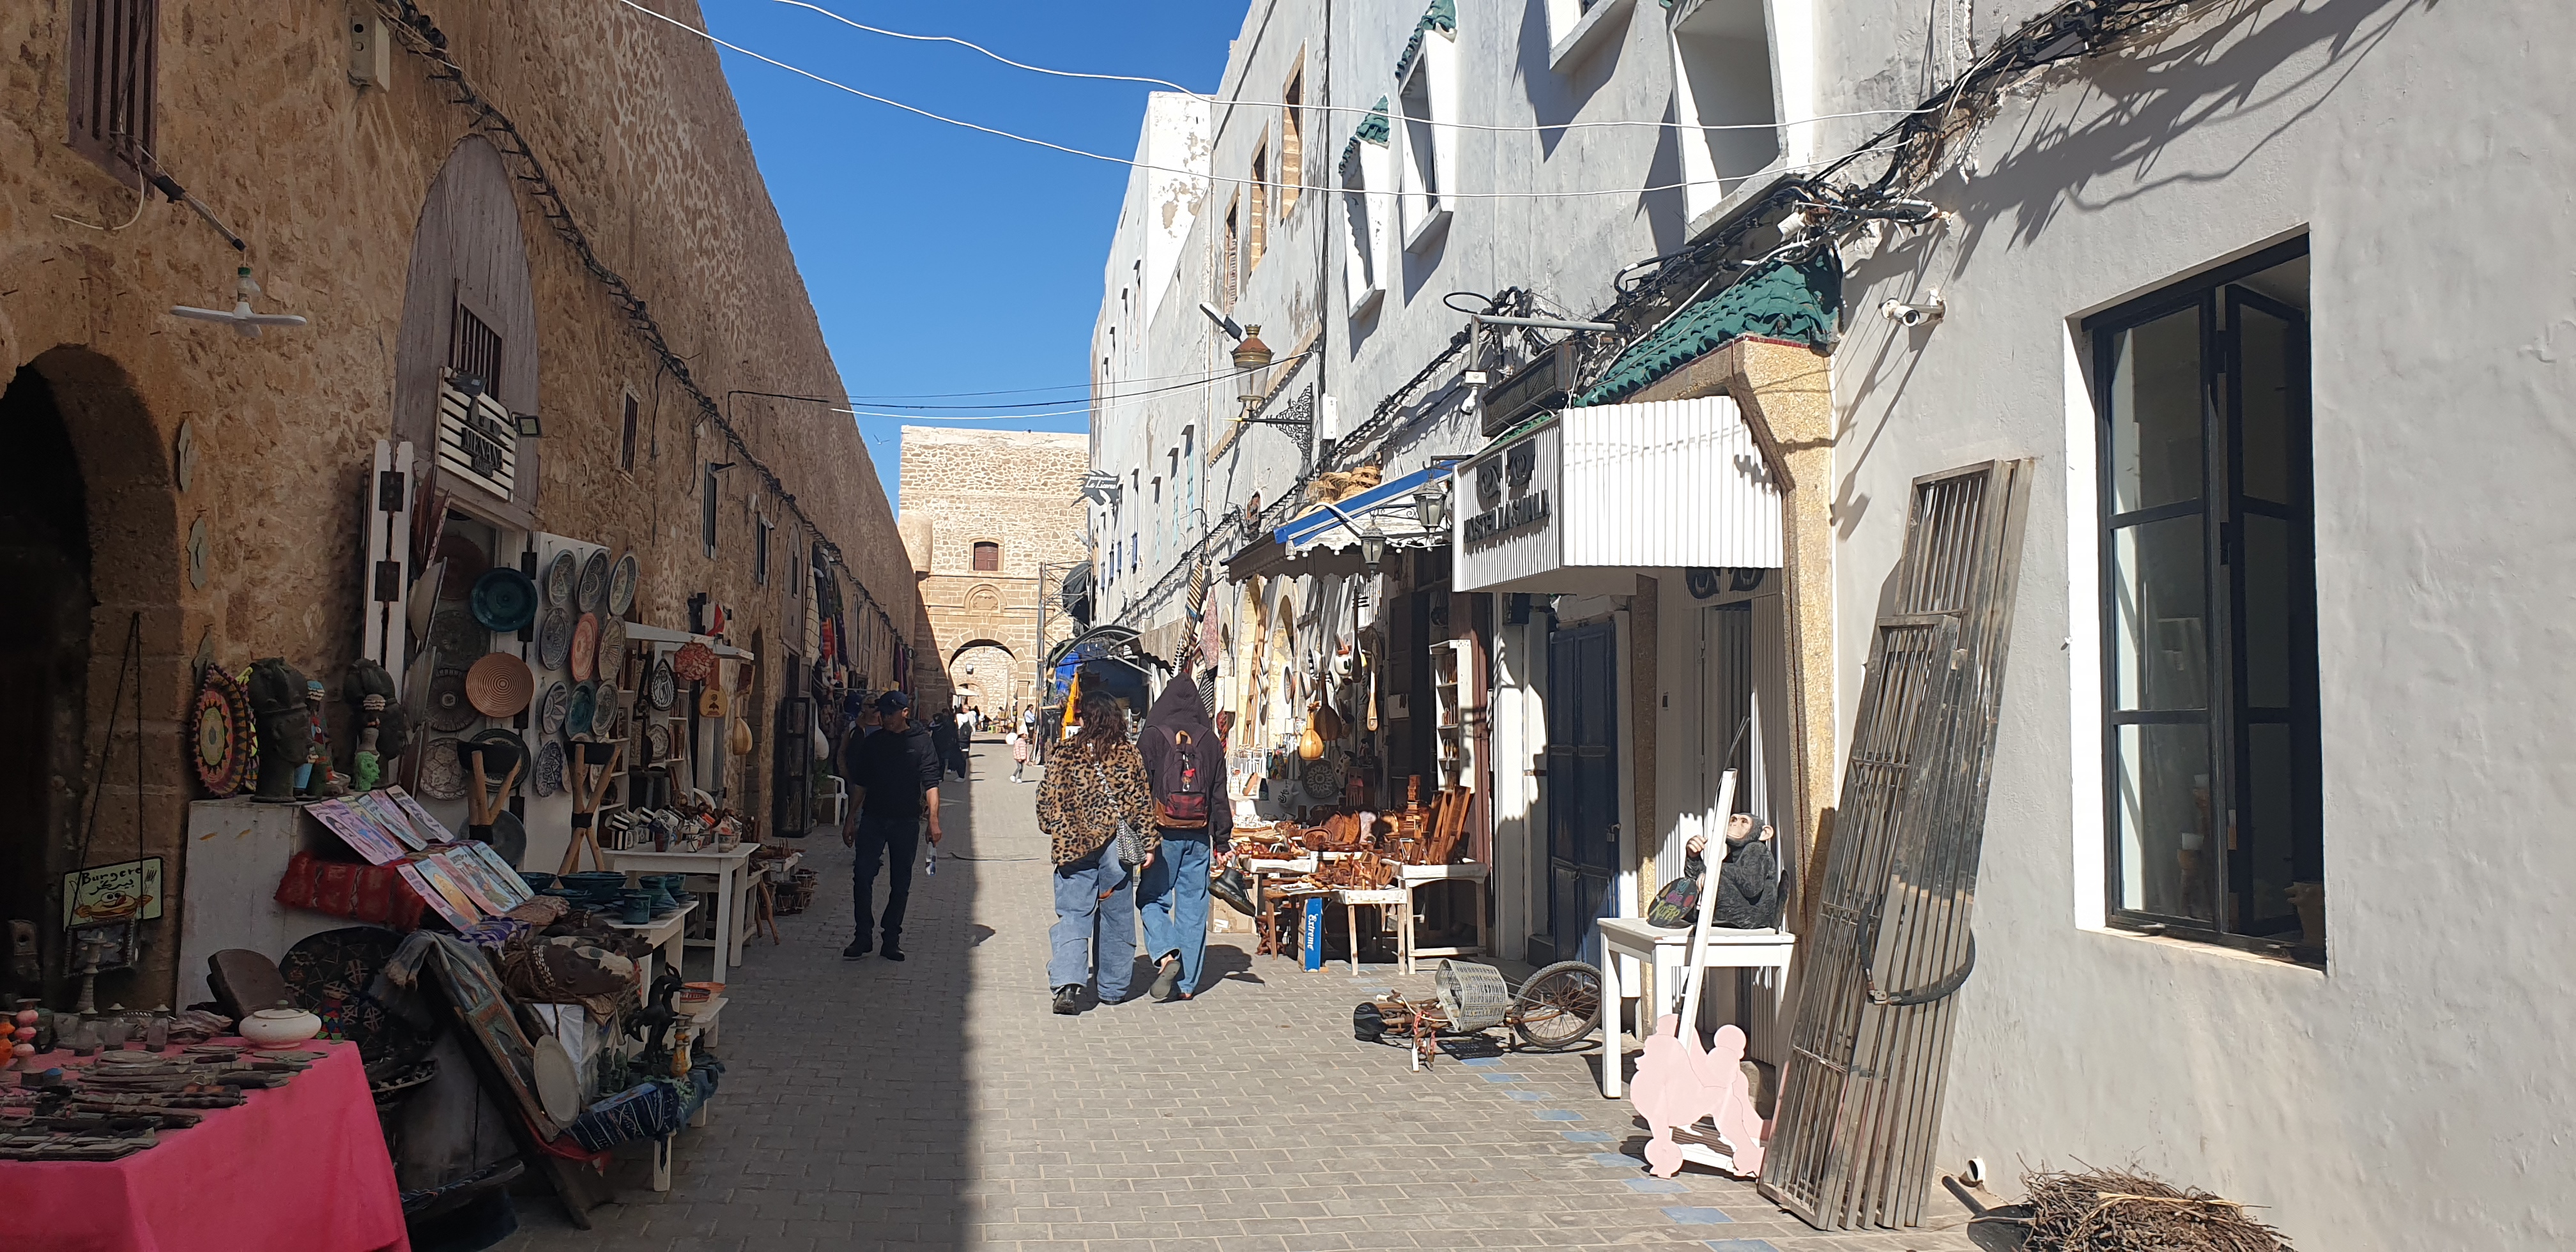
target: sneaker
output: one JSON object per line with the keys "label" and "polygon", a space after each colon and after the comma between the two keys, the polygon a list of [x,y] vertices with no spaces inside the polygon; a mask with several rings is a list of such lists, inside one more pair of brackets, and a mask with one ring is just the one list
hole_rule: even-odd
{"label": "sneaker", "polygon": [[1162,962],[1157,976],[1152,985],[1151,995],[1157,1000],[1168,1001],[1174,998],[1181,975],[1181,964],[1176,956],[1165,958]]}
{"label": "sneaker", "polygon": [[888,939],[883,949],[882,954],[885,960],[901,962],[907,959],[905,955],[896,945],[892,939]]}
{"label": "sneaker", "polygon": [[872,943],[865,935],[853,939],[843,950],[842,955],[845,959],[859,959],[868,955],[872,950]]}
{"label": "sneaker", "polygon": [[1074,1015],[1080,1013],[1080,987],[1074,984],[1056,988],[1053,999],[1053,1012],[1062,1015]]}

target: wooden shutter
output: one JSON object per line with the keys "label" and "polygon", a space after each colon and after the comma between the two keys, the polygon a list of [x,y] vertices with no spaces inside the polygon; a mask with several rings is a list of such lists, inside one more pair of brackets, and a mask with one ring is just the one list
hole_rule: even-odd
{"label": "wooden shutter", "polygon": [[157,68],[157,0],[80,0],[74,5],[69,54],[69,146],[132,185],[139,185],[149,152],[153,151]]}
{"label": "wooden shutter", "polygon": [[1956,1000],[1975,959],[1969,926],[2032,461],[1986,463],[1915,480],[1895,603],[1876,625],[1813,927],[1801,942],[1800,995],[1774,1134],[1763,1169],[1762,1192],[1818,1228],[1917,1225],[1930,1179]]}

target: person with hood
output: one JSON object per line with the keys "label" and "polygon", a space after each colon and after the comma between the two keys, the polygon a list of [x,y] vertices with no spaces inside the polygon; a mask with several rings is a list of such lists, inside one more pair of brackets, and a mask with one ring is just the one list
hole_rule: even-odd
{"label": "person with hood", "polygon": [[1121,860],[1118,837],[1122,826],[1138,834],[1142,855],[1139,868],[1148,871],[1159,861],[1155,804],[1137,748],[1128,742],[1125,705],[1103,690],[1080,697],[1081,730],[1059,748],[1056,761],[1042,777],[1036,803],[1038,826],[1050,839],[1057,919],[1050,931],[1049,982],[1056,1014],[1079,1014],[1083,985],[1092,984],[1100,1004],[1116,1004],[1126,1000],[1135,952],[1134,876]]}
{"label": "person with hood", "polygon": [[1161,852],[1143,874],[1137,895],[1147,947],[1159,967],[1151,992],[1160,1001],[1190,1000],[1201,987],[1210,904],[1210,871],[1230,854],[1231,812],[1223,747],[1195,685],[1183,677],[1167,683],[1146,716],[1138,743],[1156,809]]}

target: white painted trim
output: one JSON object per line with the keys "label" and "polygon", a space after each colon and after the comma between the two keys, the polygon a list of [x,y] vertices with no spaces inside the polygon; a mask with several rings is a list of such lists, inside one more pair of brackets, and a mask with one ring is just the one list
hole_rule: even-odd
{"label": "white painted trim", "polygon": [[1431,134],[1428,162],[1436,187],[1448,187],[1456,177],[1456,123],[1459,118],[1459,56],[1454,36],[1426,29],[1420,53],[1392,98],[1391,138],[1407,155],[1399,164],[1404,250],[1418,253],[1434,239],[1452,216],[1448,197],[1417,187],[1416,163],[1413,158],[1413,121],[1405,110],[1404,96],[1417,75],[1422,79],[1428,115],[1424,121]]}
{"label": "white painted trim", "polygon": [[1577,0],[1546,0],[1552,46],[1549,55],[1549,70],[1560,73],[1568,72],[1599,47],[1627,28],[1626,16],[1631,8],[1632,0],[1602,0],[1568,24],[1563,18],[1576,7]]}
{"label": "white painted trim", "polygon": [[[1387,286],[1388,272],[1397,261],[1391,245],[1391,221],[1399,212],[1394,155],[1391,146],[1360,141],[1355,157],[1361,188],[1356,193],[1348,188],[1349,161],[1340,172],[1339,208],[1342,221],[1343,263],[1348,317],[1359,318],[1379,305]],[[1367,208],[1364,233],[1349,211],[1354,194],[1364,199]]]}
{"label": "white painted trim", "polygon": [[2107,872],[2103,754],[2099,538],[2095,417],[2084,360],[2086,337],[2078,325],[2070,321],[2064,335],[2066,551],[2066,636],[2063,643],[2068,684],[2070,812],[2072,919],[2077,927],[2098,930],[2107,927]]}

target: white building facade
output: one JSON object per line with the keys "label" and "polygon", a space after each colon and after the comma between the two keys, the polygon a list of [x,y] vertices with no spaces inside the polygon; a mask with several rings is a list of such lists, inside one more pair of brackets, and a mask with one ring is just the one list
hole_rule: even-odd
{"label": "white building facade", "polygon": [[[1976,965],[1957,994],[1934,1167],[1985,1160],[2008,1191],[2019,1162],[2129,1164],[2256,1205],[2303,1248],[2555,1247],[2576,1223],[2576,1158],[2559,1143],[2576,1087],[2561,1065],[2573,853],[2543,833],[2576,813],[2555,758],[2576,666],[2563,644],[2571,522],[2543,505],[2576,468],[2563,414],[2573,388],[2566,78],[2549,55],[2576,42],[2576,12],[2533,0],[2469,9],[2396,0],[2160,5],[1783,0],[1255,1],[1205,122],[1206,179],[1134,358],[1105,355],[1094,468],[1123,479],[1119,508],[1098,507],[1104,613],[1172,646],[1185,639],[1191,565],[1208,562],[1239,751],[1272,747],[1281,645],[1310,660],[1354,639],[1419,657],[1464,640],[1473,670],[1470,762],[1500,956],[1534,960],[1586,952],[1585,917],[1638,914],[1730,766],[1792,855],[1789,926],[1811,940],[1874,641],[1896,606],[1918,480],[1989,461],[2030,467],[1973,881]],[[1445,528],[1408,527],[1388,499],[1378,567],[1331,563],[1368,526],[1304,526],[1361,469],[1448,500]],[[1277,360],[1253,389],[1225,371],[1236,341],[1200,304],[1258,332]],[[1446,775],[1437,737],[1402,738],[1389,709],[1383,772]],[[1756,1058],[1790,1067],[1789,1030],[1753,1005]],[[1469,312],[1610,330],[1483,323]]]}

